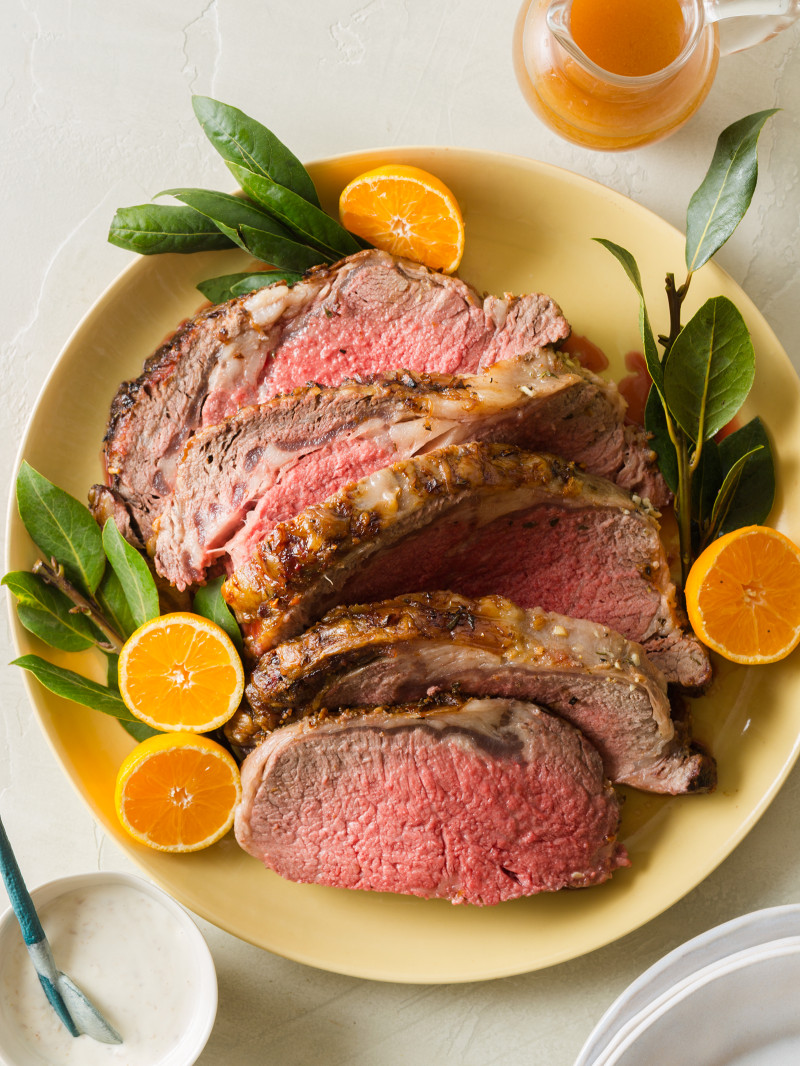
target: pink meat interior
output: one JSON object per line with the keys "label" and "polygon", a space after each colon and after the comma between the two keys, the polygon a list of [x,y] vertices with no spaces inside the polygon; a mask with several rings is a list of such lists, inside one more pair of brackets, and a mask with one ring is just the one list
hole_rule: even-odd
{"label": "pink meat interior", "polygon": [[496,593],[525,608],[539,606],[545,610],[600,622],[639,642],[647,636],[661,599],[658,589],[648,581],[652,547],[643,531],[630,522],[620,531],[619,513],[542,505],[501,517],[475,529],[457,513],[429,526],[374,557],[346,583],[340,601],[346,604],[368,603],[415,591],[449,590],[472,598]]}

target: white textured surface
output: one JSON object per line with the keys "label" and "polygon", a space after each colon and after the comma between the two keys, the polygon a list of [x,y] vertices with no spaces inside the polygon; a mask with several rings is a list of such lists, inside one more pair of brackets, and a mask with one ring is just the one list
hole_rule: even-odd
{"label": "white textured surface", "polygon": [[[773,106],[783,107],[761,136],[761,177],[750,214],[718,258],[758,305],[800,368],[800,173],[800,31],[797,27],[755,51],[727,58],[702,111],[675,137],[645,150],[614,155],[592,153],[559,141],[530,115],[515,84],[509,54],[517,0],[488,3],[471,0],[314,0],[282,5],[256,0],[137,0],[136,4],[5,0],[0,55],[2,281],[7,319],[0,339],[3,391],[2,494],[9,495],[16,448],[40,385],[75,324],[131,257],[104,240],[115,207],[145,201],[160,189],[181,183],[229,188],[229,178],[194,120],[188,96],[199,91],[233,103],[271,126],[304,159],[380,145],[448,144],[524,154],[590,176],[634,198],[682,229],[688,197],[704,174],[716,135],[725,125],[749,112]],[[595,1022],[624,986],[657,958],[690,936],[748,910],[800,900],[800,766],[761,821],[729,859],[685,900],[619,943],[551,970],[491,983],[431,988],[373,984],[315,971],[256,950],[204,924],[219,972],[221,1010],[201,1066],[325,1063],[329,1066],[397,1066],[408,1063],[479,1066],[496,1062],[569,1066]],[[56,764],[30,713],[17,670],[3,666],[0,726],[0,810],[30,883],[97,868],[128,869],[131,864],[95,825]],[[12,656],[5,610],[0,613],[5,661]]]}

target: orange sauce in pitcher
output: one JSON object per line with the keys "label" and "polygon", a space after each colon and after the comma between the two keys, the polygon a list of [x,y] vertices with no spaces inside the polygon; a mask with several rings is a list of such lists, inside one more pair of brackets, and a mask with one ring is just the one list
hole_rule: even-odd
{"label": "orange sauce in pitcher", "polygon": [[690,35],[682,0],[572,0],[569,16],[569,31],[575,45],[591,61],[588,66],[562,46],[546,23],[547,12],[553,0],[526,0],[518,19],[514,41],[514,61],[518,81],[531,108],[548,125],[566,139],[586,147],[609,150],[627,149],[657,141],[682,125],[697,110],[711,88],[719,57],[716,27],[709,25],[699,31],[695,45],[674,68],[670,66],[683,53]]}
{"label": "orange sauce in pitcher", "polygon": [[683,46],[684,16],[679,0],[573,0],[570,18],[572,36],[579,48],[596,64],[606,70],[619,75],[630,76],[648,75],[662,70],[678,57]]}

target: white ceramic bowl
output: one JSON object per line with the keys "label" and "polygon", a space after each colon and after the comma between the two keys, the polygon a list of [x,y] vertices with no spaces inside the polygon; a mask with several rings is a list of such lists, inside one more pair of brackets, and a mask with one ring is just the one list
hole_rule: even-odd
{"label": "white ceramic bowl", "polygon": [[606,1011],[587,1039],[573,1066],[597,1066],[601,1057],[617,1042],[619,1034],[628,1029],[633,1019],[669,990],[692,975],[739,952],[782,938],[800,935],[800,904],[791,904],[751,912],[715,927],[679,946],[659,960],[628,986]]}
{"label": "white ceramic bowl", "polygon": [[[6,1066],[42,1066],[56,1062],[59,1066],[109,1063],[118,1066],[192,1066],[211,1034],[216,1014],[218,990],[214,962],[202,934],[188,913],[160,889],[137,876],[111,872],[99,872],[54,880],[30,892],[52,945],[57,966],[73,978],[123,1036],[123,1045],[102,1045],[85,1036],[72,1039],[46,1001],[24,947],[18,921],[10,907],[0,918],[0,1062]],[[89,919],[82,930],[75,927],[84,918]]]}
{"label": "white ceramic bowl", "polygon": [[667,1060],[676,1063],[690,1062],[695,1066],[795,1066],[800,1060],[800,1017],[796,1005],[796,991],[800,984],[800,937],[788,937],[741,951],[704,968],[673,987],[635,1017],[596,1060],[598,1066],[646,1066]]}

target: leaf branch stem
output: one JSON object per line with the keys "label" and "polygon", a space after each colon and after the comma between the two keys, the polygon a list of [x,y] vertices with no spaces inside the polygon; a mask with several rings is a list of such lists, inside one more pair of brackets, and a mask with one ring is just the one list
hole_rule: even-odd
{"label": "leaf branch stem", "polygon": [[123,644],[122,639],[108,622],[96,603],[82,595],[65,576],[64,567],[51,557],[50,565],[39,558],[33,566],[32,572],[39,575],[46,583],[55,587],[65,594],[74,605],[73,609],[89,617],[94,624],[107,639],[96,643],[100,649],[120,654]]}
{"label": "leaf branch stem", "polygon": [[676,503],[676,516],[678,521],[681,573],[681,586],[685,587],[686,580],[692,563],[691,534],[691,479],[692,473],[688,453],[687,438],[681,429],[677,430],[678,442],[676,450],[678,467],[678,493]]}
{"label": "leaf branch stem", "polygon": [[[674,425],[665,403],[665,412],[669,433],[676,451],[678,470],[678,488],[676,502],[676,516],[678,521],[681,570],[681,587],[685,584],[692,561],[692,529],[691,524],[692,510],[691,506],[692,492],[691,488],[692,476],[700,457],[700,441],[690,457],[689,450],[689,440],[680,426]],[[692,274],[690,270],[683,284],[676,287],[674,274],[668,272],[665,283],[669,312],[669,336],[660,339],[665,349],[662,364],[668,359],[670,351],[682,329],[681,320],[682,306],[690,285]]]}

